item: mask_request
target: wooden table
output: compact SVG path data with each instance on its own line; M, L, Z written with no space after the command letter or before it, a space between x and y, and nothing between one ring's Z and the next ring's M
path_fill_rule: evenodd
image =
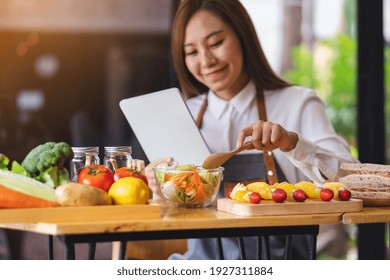
M364 207L362 211L358 212L345 213L343 216L343 223L346 224L360 224L383 223L389 223L390 221L390 207Z
M309 234L313 236L311 258L315 259L316 245L316 240L319 224L337 224L342 221L343 213L312 214L245 217L219 211L214 208L187 209L183 208L161 207L157 205L135 205L131 206L109 206L75 207L68 208L64 207L37 209L10 209L0 210L0 227L4 228L21 230L59 237L65 244L65 259L75 259L74 245L77 243L104 242L119 241L123 244L131 240L146 240L179 239L214 237L230 237ZM120 255L124 256L125 249Z
M358 259L388 259L390 255L390 251L387 247L385 240L386 239L384 227L389 226L390 220L390 207L364 207L362 211L358 212L350 213L344 213L342 221L345 224L358 224L359 230L363 228L363 234L360 235L357 241L358 253ZM372 231L373 230L378 230L378 232L383 232L383 236L381 235L380 239L383 239L383 241L378 240L374 240L365 234L364 233ZM390 237L388 236L387 244L390 242Z

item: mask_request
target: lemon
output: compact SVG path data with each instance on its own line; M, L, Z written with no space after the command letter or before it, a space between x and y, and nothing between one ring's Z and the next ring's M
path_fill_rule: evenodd
M140 179L133 177L125 177L121 178L112 184L110 188L108 193L111 197L114 203L119 205L138 204L146 204L149 198L149 189L147 185Z

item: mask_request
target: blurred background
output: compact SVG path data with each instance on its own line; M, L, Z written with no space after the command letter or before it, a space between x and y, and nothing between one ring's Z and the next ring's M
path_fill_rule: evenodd
M21 160L29 150L38 144L47 141L65 141L75 146L92 146L127 145L132 139L132 134L118 106L119 101L124 98L170 87L169 36L171 20L175 2L170 0L127 1L123 0L105 1L50 1L18 0L14 1L0 0L0 147L12 158ZM140 149L134 148L135 157Z
M76 146L133 145L133 156L141 159L144 155L119 108L118 103L121 99L171 87L177 85L170 61L170 29L173 16L179 0L103 0L85 1L65 0L61 1L39 0L0 0L0 149L15 160L22 160L27 151L38 144L47 141L65 141ZM265 52L274 70L291 82L314 88L327 104L329 114L338 132L348 139L354 149L356 142L356 0L242 0L253 19ZM385 67L389 68L390 0L384 0L384 34L386 45ZM386 85L388 94L390 71L386 71Z
M132 145L133 157L146 160L143 152L118 106L121 99L177 86L175 75L170 60L170 30L173 16L180 0L60 0L0 0L0 152L20 162L31 148L47 141L64 141L74 146L99 146ZM356 102L357 50L357 0L242 0L254 21L261 43L274 70L290 82L313 88L325 101L328 113L338 133L347 139L354 155L358 157L356 146L357 124ZM385 95L390 95L390 0L383 0L383 34L385 42ZM390 112L390 98L385 101L386 120ZM386 138L390 139L390 121L386 125ZM386 145L386 163L390 158L390 151Z

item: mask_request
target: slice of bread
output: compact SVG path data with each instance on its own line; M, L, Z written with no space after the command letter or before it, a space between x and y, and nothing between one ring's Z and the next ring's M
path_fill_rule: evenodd
M351 190L365 192L390 192L390 178L379 175L371 174L353 174L340 178L339 181L347 186Z
M362 163L358 164L354 163L342 163L340 167L341 170L344 171L349 174L353 173L358 174L374 174L383 176L388 177L390 177L390 165L386 165L367 163Z
M347 174L347 176L340 178L339 181L347 186L351 192L351 197L360 199L367 200L379 201L385 199L390 199L390 165L375 164L369 163L363 163L359 164L353 163L342 163L340 167L343 174Z
M361 199L369 198L380 199L390 199L390 192L363 192L351 190L351 197Z

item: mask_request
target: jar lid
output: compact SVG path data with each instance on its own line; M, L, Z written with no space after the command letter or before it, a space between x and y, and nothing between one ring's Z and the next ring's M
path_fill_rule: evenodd
M117 152L130 153L130 154L132 153L132 149L131 146L106 146L105 148L104 146L105 152L106 153L113 153Z
M73 152L76 153L99 153L99 147L72 147Z

